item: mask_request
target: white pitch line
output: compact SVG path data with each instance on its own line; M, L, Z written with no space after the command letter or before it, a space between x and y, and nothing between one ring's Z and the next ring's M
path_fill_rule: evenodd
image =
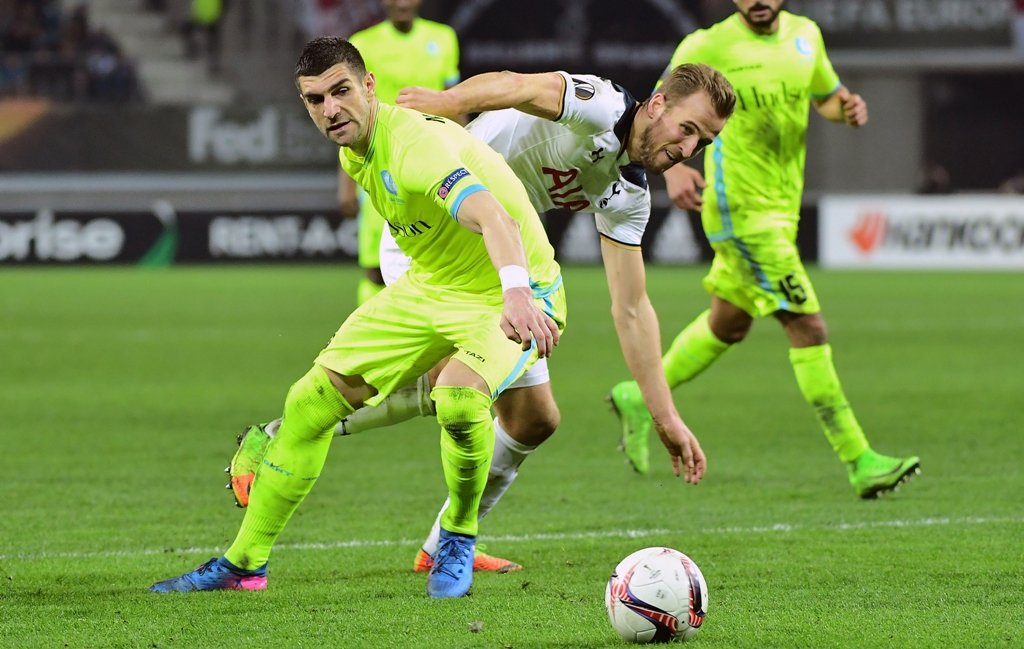
M560 532L516 535L482 536L481 542L520 542L578 540L610 538L644 538L674 534L692 536L706 535L791 533L804 530L849 531L880 528L907 528L945 526L1023 524L1024 517L930 517L910 520L868 521L851 523L843 522L825 525L810 525L782 523L761 526L708 528L693 530L650 529ZM0 554L0 560L12 560L33 561L60 558L79 559L150 556L157 555L221 554L225 548L209 546L180 548L92 551L69 551L5 554ZM421 539L397 539L387 540L353 539L322 543L297 543L276 545L275 550L321 551L348 548L414 546L421 544Z

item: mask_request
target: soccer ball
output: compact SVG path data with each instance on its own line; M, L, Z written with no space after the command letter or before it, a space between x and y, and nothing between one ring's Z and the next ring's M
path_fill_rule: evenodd
M617 565L608 582L606 590L606 608L612 625L625 641L636 643L683 641L693 638L704 621L708 604L707 586L701 571L691 559L679 551L665 547L650 547L633 552Z

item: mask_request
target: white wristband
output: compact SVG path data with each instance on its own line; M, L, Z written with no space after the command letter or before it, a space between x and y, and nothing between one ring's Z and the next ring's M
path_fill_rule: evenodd
M498 272L502 287L503 292L513 288L525 287L529 289L530 285L529 273L526 268L516 265L508 265L501 268Z

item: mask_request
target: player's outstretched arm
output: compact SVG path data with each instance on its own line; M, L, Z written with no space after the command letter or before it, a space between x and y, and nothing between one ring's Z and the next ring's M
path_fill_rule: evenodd
M701 212L703 204L702 192L706 184L702 174L696 169L685 164L677 164L665 170L664 175L668 194L673 203L679 208L692 211Z
M541 357L549 356L559 340L559 331L556 323L536 306L533 298L525 252L517 224L489 191L479 191L466 197L459 208L457 222L472 231L482 235L493 265L497 269L502 282L504 306L501 328L510 339L520 343L525 352L535 340Z
M552 120L557 119L561 112L565 83L564 78L556 72L525 74L504 71L486 73L474 76L444 91L436 91L420 87L408 87L401 90L396 101L398 105L428 113L453 118L462 114L509 108L515 108L529 114Z
M844 122L853 127L859 127L865 125L868 120L868 111L866 101L858 94L852 93L843 85L838 90L824 101L814 103L817 112L827 119L834 122Z
M698 484L706 469L706 459L697 439L683 421L676 409L662 369L661 358L660 331L657 317L646 291L645 271L641 251L620 246L602 238L602 254L612 301L613 317L623 354L629 369L639 386L660 438L669 453L675 475L683 475L687 483Z

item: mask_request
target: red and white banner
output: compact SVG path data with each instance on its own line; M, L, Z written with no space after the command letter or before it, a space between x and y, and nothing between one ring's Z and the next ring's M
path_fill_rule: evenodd
M948 268L1024 269L1024 196L979 195L925 196L865 195L861 196L825 196L819 204L819 261L824 268Z

